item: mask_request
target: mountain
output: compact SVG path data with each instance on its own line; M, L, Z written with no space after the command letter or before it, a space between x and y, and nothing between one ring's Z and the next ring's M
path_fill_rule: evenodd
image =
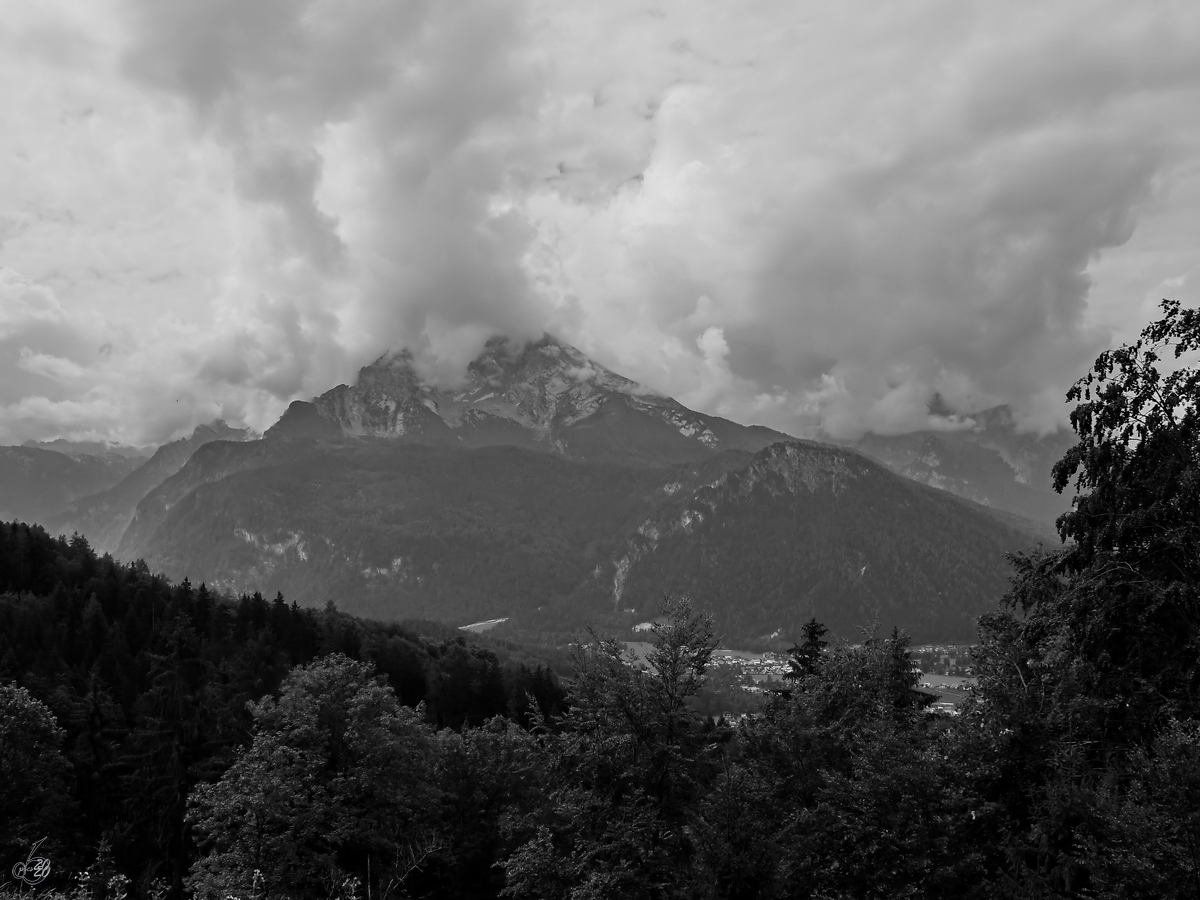
M549 451L575 459L649 465L703 460L714 450L736 449L754 451L791 436L759 426L744 426L692 410L602 366L574 348L548 335L524 346L495 337L468 368L465 382L454 389L437 388L421 380L406 353L389 354L361 370L354 386L340 385L311 401L295 401L267 437L382 437L457 446L514 445ZM1054 540L1053 523L1071 504L1050 488L1050 469L1073 442L1070 431L1041 436L1018 431L1007 408L999 407L974 415L974 427L957 431L922 431L893 436L868 434L852 445L899 474L1031 521L1038 533Z
M342 609L389 618L410 615L463 624L518 605L525 609L566 599L607 557L607 552L652 509L665 484L711 480L746 457L735 451L710 458L706 463L658 468L582 462L514 446L462 448L368 439L337 442L292 441L210 445L200 449L186 467L144 499L120 549L122 557L144 557L156 571L182 572L237 591L252 585L315 606L334 598Z
M138 447L116 443L96 441L70 441L60 438L47 442L27 441L22 446L56 451L73 457L92 456L103 457L113 455L130 458L143 459L150 457L154 451L154 447Z
M953 431L919 431L901 435L865 435L852 445L903 476L949 491L983 505L1025 517L1051 529L1058 516L1070 509L1070 493L1058 494L1052 490L1051 468L1077 440L1068 429L1042 436L1018 431L1007 407L997 407L974 416L975 427Z
M133 516L138 503L152 490L182 468L197 448L214 441L246 441L254 436L249 430L232 428L221 419L196 427L191 436L162 445L147 461L133 460L140 464L117 483L75 501L48 520L47 526L52 532L68 534L78 532L84 535L99 553L115 552Z
M794 636L812 615L846 637L876 621L884 628L901 625L918 641L968 641L975 636L975 617L994 608L1011 575L1005 554L1034 544L1031 533L999 520L984 508L895 474L852 450L808 442L777 443L756 455L750 463L692 491L675 493L638 527L614 557L615 601L643 608L664 591L689 593L699 605L712 611L723 633L765 636L776 630Z
M69 454L40 446L0 447L0 520L19 520L31 523L45 524L74 500L112 487L140 464L140 459L114 453L92 454L77 452Z
M802 441L695 412L600 366L573 348L547 337L527 345L491 340L456 389L424 383L406 353L391 354L362 369L357 381L291 407L260 441L222 425L167 446L117 487L74 506L80 532L124 559L144 558L153 570L234 591L280 592L303 605L321 606L332 599L345 611L388 619L415 617L455 624L505 617L519 628L559 632L590 622L626 628L653 612L663 591L687 590L714 615L729 640L753 640L778 631L793 634L814 613L847 638L873 621L904 626L919 640L970 640L975 615L993 607L1009 579L1004 554L1037 542L1013 515L1006 522L984 507L907 479L849 448Z
M480 356L469 365L464 383L450 390L423 383L407 353L387 355L361 370L354 386L340 385L309 402L296 401L266 434L268 438L384 437L447 445L472 446L515 445L552 452L575 459L645 465L698 461L724 450L756 450L789 436L760 426L745 426L689 409L605 368L574 348L547 335L537 342L518 344L498 337L489 341Z
M663 590L687 590L714 615L729 640L748 639L782 629L792 633L814 613L847 638L874 619L908 628L918 640L970 639L973 617L993 607L1008 583L1004 553L1034 544L1032 535L1002 522L982 507L905 479L849 449L804 442L776 443L755 454L737 450L712 453L704 461L656 466L580 460L518 446L461 447L372 438L299 439L208 444L142 501L119 549L119 556L146 559L153 570L233 590L279 591L306 606L333 599L346 611L383 618L421 617L458 624L503 616L526 628L569 629L588 621L628 626L653 610Z

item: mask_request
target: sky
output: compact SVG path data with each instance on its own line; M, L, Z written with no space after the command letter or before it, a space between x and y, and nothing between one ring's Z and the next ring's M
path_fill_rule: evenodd
M1007 403L1021 428L1043 434L1066 422L1065 391L1101 350L1137 335L1165 296L1200 306L1200 5L1193 2L781 2L505 0L0 0L0 400L0 444L58 438L158 444L214 418L265 430L292 400L321 394L385 352L407 346L428 379L451 386L491 335L534 338L549 330L611 368L697 409L798 434L855 435L970 426L972 412Z

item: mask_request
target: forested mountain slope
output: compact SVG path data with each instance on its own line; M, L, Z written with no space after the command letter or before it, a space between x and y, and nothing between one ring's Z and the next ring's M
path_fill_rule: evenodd
M982 508L947 493L898 476L853 451L812 443L776 444L756 455L750 464L690 493L677 495L643 523L616 556L626 598L649 598L665 591L689 593L700 608L710 610L723 633L798 635L803 623L814 616L847 638L876 621L885 628L899 625L919 640L970 641L979 615L992 610L1007 586L1010 569L1004 555L1034 543L1028 532L1002 522Z
M1036 538L953 496L907 481L851 450L804 442L777 443L755 455L739 451L711 455L703 462L656 467L589 462L517 447L460 448L381 440L293 440L210 444L143 501L119 551L124 558L145 558L153 569L239 591L250 585L313 605L341 596L351 611L382 617L420 616L459 624L506 615L532 627L574 627L586 621L627 624L655 604L664 589L689 589L732 639L795 629L814 612L847 637L874 620L909 628L918 640L969 638L973 617L992 608L1008 582L1004 554L1034 544Z
M200 450L183 470L145 498L122 546L121 555L145 558L152 567L171 573L194 572L223 587L253 582L311 605L343 595L353 611L381 616L422 616L460 623L567 601L605 560L620 538L649 513L671 484L699 486L750 457L736 452L712 456L706 463L657 469L575 461L518 447L450 448L380 440L324 442L295 440L211 445Z

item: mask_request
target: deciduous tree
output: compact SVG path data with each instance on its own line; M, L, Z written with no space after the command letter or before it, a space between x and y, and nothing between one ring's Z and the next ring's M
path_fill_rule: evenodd
M64 733L47 707L31 696L26 689L0 682L0 860L21 861L32 843L43 838L50 838L43 847L45 857L67 836L59 831L70 806L67 788L68 765L63 753Z
M1112 809L1129 817L1141 771L1155 759L1158 736L1200 715L1200 369L1193 363L1200 348L1200 312L1164 300L1162 318L1146 327L1137 341L1103 353L1067 396L1077 402L1070 420L1079 440L1054 468L1054 486L1061 491L1074 486L1073 508L1057 522L1064 547L1015 556L1013 585L999 614L983 617L978 659L983 706L978 718L990 731L998 771L991 790L1007 804L1013 890L1072 896L1092 889L1096 862L1113 831L1105 824Z
M545 735L550 801L536 833L505 862L507 896L619 898L692 896L695 890L687 875L692 846L688 833L688 815L705 762L705 746L713 737L702 730L701 716L688 704L701 688L716 642L710 618L694 614L689 599L667 597L662 609L665 622L654 627L653 646L642 664L617 641L596 638L576 653L576 673L562 735Z
M369 665L335 654L293 671L286 680L279 701L268 698L253 707L255 733L253 742L219 782L196 789L188 811L204 853L193 868L188 884L198 897L283 895L316 896L331 872L346 872L365 882L395 886L396 870L406 867L410 846L421 841L434 814L430 757L430 737L419 712L403 707Z

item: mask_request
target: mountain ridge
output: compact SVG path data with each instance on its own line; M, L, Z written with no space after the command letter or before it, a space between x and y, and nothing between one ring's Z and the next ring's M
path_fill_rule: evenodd
M876 622L885 627L899 624L920 640L970 640L977 615L992 610L1007 587L1010 570L1004 554L1036 544L1038 536L998 518L978 504L900 476L852 449L798 441L772 445L755 455L751 463L665 506L627 541L621 561L624 591L643 598L665 591L689 593L699 605L711 609L722 630L762 637L775 629L797 634L805 619L815 616L846 638ZM738 604L719 604L721 596L739 596Z
M65 453L58 449L39 446L0 447L0 519L17 519L45 524L74 502L100 491L108 490L144 462L139 458L115 454Z
M974 426L946 431L925 430L887 436L868 433L849 445L883 463L898 474L948 491L978 503L1030 519L1052 530L1057 517L1071 508L1071 491L1061 494L1052 491L1052 467L1077 440L1073 432L1062 430L1045 435L1019 432L1007 407L997 407L974 414Z
M85 535L98 553L113 553L117 551L126 529L134 517L137 506L153 489L184 466L197 448L212 441L245 441L254 435L250 430L233 428L223 420L219 419L195 428L190 436L160 446L151 457L107 490L81 498L48 520L47 527L60 533L78 532Z
M141 447L106 441L75 441L59 438L49 441L39 441L29 440L20 446L54 451L73 457L95 456L104 457L112 455L140 459L149 458L157 447Z
M234 590L278 590L308 606L334 599L356 612L387 618L417 616L455 623L500 617L534 628L576 627L595 616L618 627L666 591L692 593L731 635L752 639L800 624L800 609L817 610L834 630L849 637L873 615L911 629L921 639L968 639L973 616L993 607L1008 581L1005 553L1029 546L1046 535L1034 527L903 477L851 447L804 440L696 412L602 366L548 335L524 345L493 338L454 388L424 382L405 351L386 354L361 370L354 385L339 385L308 401L296 401L261 438L219 421L165 447L113 489L75 503L58 524L82 532L98 549L145 562L167 574Z

